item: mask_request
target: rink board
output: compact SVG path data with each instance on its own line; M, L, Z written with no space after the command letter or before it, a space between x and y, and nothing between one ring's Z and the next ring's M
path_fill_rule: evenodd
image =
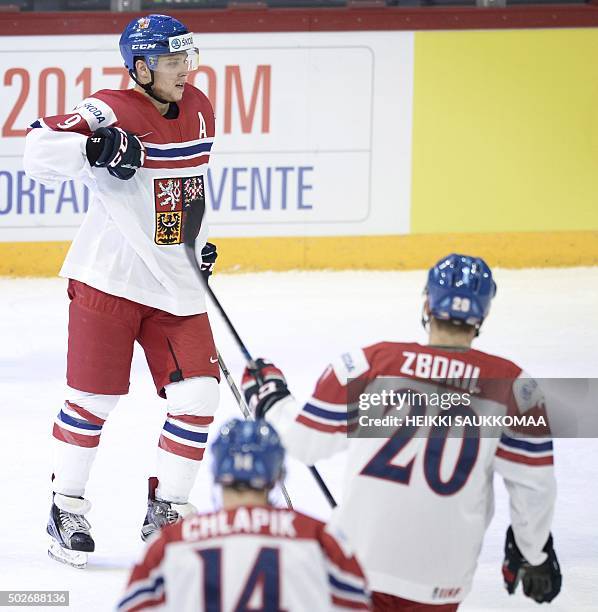
M471 251L502 267L598 265L598 209L594 204L598 186L598 120L592 110L598 103L590 58L598 52L597 28L541 29L456 31L379 31L206 33L201 36L202 67L193 79L212 99L216 111L218 136L212 156L207 184L207 214L212 238L220 245L220 270L348 269L409 269L429 267L430 262L449 251ZM39 115L67 111L93 90L125 86L114 33L38 37L34 46L26 36L0 36L1 96L9 101L0 112L0 275L55 275L89 204L89 193L74 183L43 187L24 175L21 161L26 126Z
M414 270L428 268L432 262L451 252L475 253L494 266L512 269L575 266L598 266L598 232L567 232L539 233L524 232L518 233L470 234L434 234L354 237L348 236L323 237L261 238L215 238L219 253L217 271L230 273L268 270L281 271L297 269L312 270L341 270L358 269L381 270ZM56 276L71 242L59 241L55 242L24 242L0 243L0 275L15 276Z

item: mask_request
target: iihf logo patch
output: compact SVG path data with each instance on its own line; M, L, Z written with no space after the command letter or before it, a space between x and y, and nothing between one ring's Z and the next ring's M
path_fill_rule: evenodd
M205 190L202 176L184 178L154 178L155 224L155 243L159 245L170 245L181 244L184 240L185 217L190 208L196 206L205 206Z

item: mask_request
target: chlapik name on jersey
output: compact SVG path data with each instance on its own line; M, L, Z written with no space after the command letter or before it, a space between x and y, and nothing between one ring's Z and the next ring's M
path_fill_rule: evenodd
M205 312L205 292L186 257L183 244L188 211L195 207L205 209L205 176L214 138L214 113L208 98L192 85L186 84L177 117L169 118L161 115L149 99L135 90L101 90L84 100L70 114L42 118L33 123L27 135L24 166L28 176L47 185L75 178L84 183L92 193L92 201L60 272L61 276L79 280L105 292L178 315L187 315ZM91 168L84 153L87 139L98 127L116 126L138 135L147 150L145 163L128 182L112 177L104 168ZM207 238L207 225L204 220L195 242L198 258Z
M195 516L185 521L181 533L182 539L189 541L236 534L259 534L280 537L296 537L297 533L295 526L296 517L293 513L285 512L279 512L273 508L257 507L250 510L244 506L233 512L222 511L215 513Z
M296 611L369 610L369 596L364 577L359 565L339 533L317 520L292 510L260 506L242 506L235 509L188 517L184 522L166 527L149 546L141 562L136 565L118 609L124 611L155 607L174 612L193 612L255 609Z
M469 592L484 534L493 514L493 475L496 471L505 481L511 500L511 522L521 551L531 564L541 564L547 556L542 550L548 538L556 493L553 465L553 447L548 427L534 430L542 436L530 436L525 427L499 428L496 435L484 437L473 417L496 416L546 416L545 400L537 384L514 362L476 350L455 350L412 343L385 342L342 354L322 374L311 397L301 405L291 395L269 409L265 418L277 429L289 454L309 465L348 449L342 503L333 513L332 524L345 533L363 567L371 590L430 604L460 602ZM377 394L394 389L398 381L403 388L425 391L471 392L471 406L464 407L462 414L472 419L468 436L449 437L447 427L423 422L397 428L386 437L356 438L349 435L349 426L359 409L347 399L358 401L359 394ZM442 415L442 408L420 403L420 417Z

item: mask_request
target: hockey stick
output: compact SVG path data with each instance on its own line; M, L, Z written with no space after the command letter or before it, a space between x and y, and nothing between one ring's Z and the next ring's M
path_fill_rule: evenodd
M236 330L209 284L205 282L207 292L228 326L246 360L248 368L255 370L257 369L255 362ZM318 470L313 466L307 466L316 482L332 508L336 508L337 504L331 492L322 478Z
M234 396L243 415L246 420L254 420L254 417L240 393L233 378L225 364L219 351L217 351L218 362L221 370Z
M230 372L226 366L219 351L217 351L218 362L221 370L233 394L242 413L246 420L254 420L254 417L246 404L244 399L238 389ZM293 510L293 505L287 490L283 481L281 479L280 488L286 503L289 509Z
M183 243L188 260L223 319L234 338L246 361L249 369L257 370L256 364L248 350L210 286L203 274L195 253L195 239L199 233L205 212L205 201L203 201L201 206L190 206L186 214L183 238ZM337 504L332 494L323 480L317 469L313 466L307 466L313 477L332 508L336 508Z

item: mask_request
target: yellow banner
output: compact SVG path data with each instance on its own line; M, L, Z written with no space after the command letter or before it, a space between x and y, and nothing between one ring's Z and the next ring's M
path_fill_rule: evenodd
M594 58L598 57L598 29L555 29L551 30L529 30L418 32L415 39L411 232L484 232L598 230L598 78Z

